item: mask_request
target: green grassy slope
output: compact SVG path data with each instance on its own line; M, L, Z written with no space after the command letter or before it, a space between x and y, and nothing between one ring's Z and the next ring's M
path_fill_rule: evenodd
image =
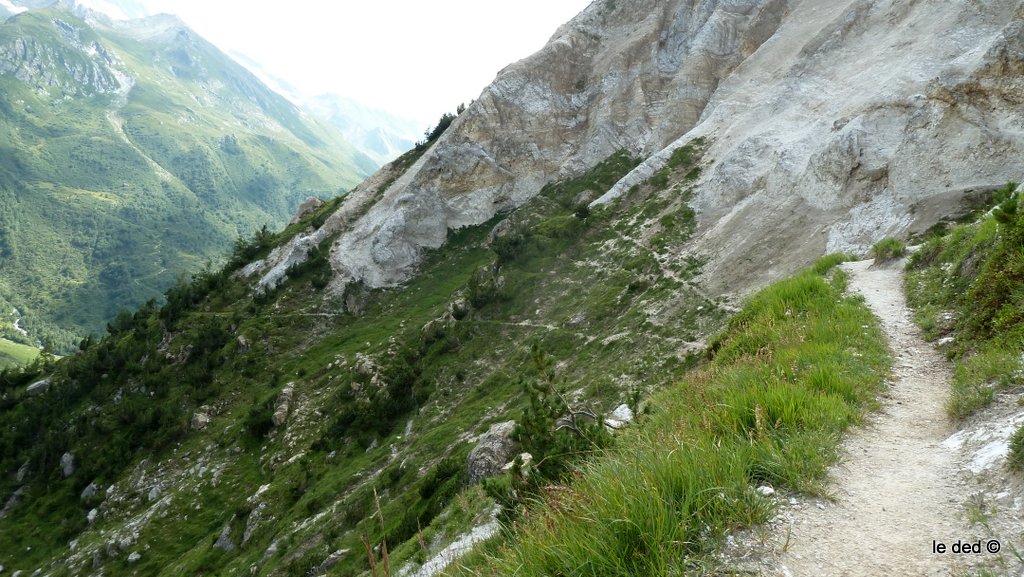
M0 46L31 45L17 75L0 75L0 298L21 310L30 335L66 352L83 334L100 332L119 309L133 309L166 290L183 271L196 270L202 262L219 256L234 239L265 224L280 226L307 195L330 197L355 185L375 167L332 131L303 118L291 104L262 86L251 74L186 29L172 27L172 36L132 37L126 31L94 30L69 14L51 9L27 12L0 25ZM126 96L102 88L114 85L118 70L134 78L134 87Z
M916 320L932 340L948 336L947 353L955 362L953 390L948 408L951 417L962 419L991 403L998 392L1021 387L1022 353L1024 346L1024 212L1019 210L1015 184L1011 183L995 194L996 208L973 223L958 225L927 240L909 261L906 288L909 303L915 310Z
M839 259L822 260L815 268L766 288L752 298L712 343L713 361L652 398L653 414L611 448L587 463L564 486L546 491L509 535L461 562L448 574L489 576L608 575L657 576L691 574L731 574L717 566L713 554L728 530L761 523L771 518L773 502L754 491L760 485L818 493L828 466L836 460L839 435L872 405L888 371L890 357L878 323L859 297L844 296L845 274L830 269Z
M362 550L361 537L375 543L386 537L394 564L424 558L417 534L429 543L449 541L489 505L476 489L465 491L465 461L474 437L494 423L518 416L527 401L522 380L539 374L530 359L534 345L548 353L568 395L602 412L677 379L704 351L702 338L722 326L726 313L688 283L700 260L677 258L694 225L687 176L700 154L673 170L666 181L640 186L615 206L588 213L575 204L580 191L607 188L637 162L620 153L579 178L546 188L539 197L509 216L508 233L484 247L494 222L455 232L444 247L429 254L420 274L401 289L377 291L351 286L344 297L323 293L329 271L324 250L293 271L285 284L270 295L251 295L251 280L237 278L232 271L308 225L323 221L339 200L280 235L239 246L227 270L207 272L169 292L167 305L118 317L110 336L50 368L57 384L38 397L25 397L23 388L40 374L8 373L0 377L0 419L9 424L0 435L0 485L0 500L25 486L22 502L0 521L0 563L12 568L35 567L60 559L51 569L56 576L91 568L95 552L105 574L197 575L251 570L261 575L303 575L337 549ZM291 382L294 392L288 422L274 427L270 417L279 392ZM366 555L349 554L330 573L353 576L369 568ZM64 480L58 464L65 451L77 456L78 469ZM200 431L190 426L194 412L209 415L211 423ZM227 552L213 546L223 532L237 545ZM27 482L16 483L12 474L28 461ZM374 492L380 496L384 528L374 517ZM92 498L81 495L92 482L102 489ZM92 525L85 518L94 507L98 513ZM135 564L126 560L134 550L141 553ZM343 312L346 303L360 315Z
M38 357L40 352L37 348L22 344L13 342L6 339L0 339L0 368L12 366L26 365Z

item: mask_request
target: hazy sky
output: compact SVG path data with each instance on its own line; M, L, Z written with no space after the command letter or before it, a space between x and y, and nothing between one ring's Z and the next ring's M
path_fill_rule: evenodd
M195 30L225 51L237 50L259 62L268 72L284 79L308 95L331 92L349 96L365 104L430 124L442 113L478 96L501 68L540 49L557 28L587 6L590 0L525 0L509 1L453 0L422 0L358 1L289 0L275 3L231 0L138 0L153 12L166 12L179 16Z

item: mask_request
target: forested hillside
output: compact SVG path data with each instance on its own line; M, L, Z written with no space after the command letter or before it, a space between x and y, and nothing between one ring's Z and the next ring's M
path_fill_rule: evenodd
M42 342L58 352L68 352L86 333L100 334L118 310L135 308L166 290L181 275L223 255L238 236L248 236L265 224L275 228L285 224L306 196L333 197L359 183L376 165L350 147L334 129L305 116L240 66L173 18L162 16L114 25L82 20L64 9L50 8L24 12L0 24L0 312L0 337L34 345ZM9 312L18 309L26 335L15 330Z

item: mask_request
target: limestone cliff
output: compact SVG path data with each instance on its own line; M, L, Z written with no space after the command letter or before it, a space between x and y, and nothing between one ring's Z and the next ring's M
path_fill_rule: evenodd
M267 263L262 285L275 285L287 263L301 260L308 247L338 232L331 255L338 287L357 280L376 287L397 284L413 275L425 249L441 246L449 230L480 223L522 204L549 182L590 167L621 148L648 159L594 203L607 203L660 168L674 149L701 135L708 138L710 162L698 183L695 203L701 230L687 251L711 257L702 279L712 292L741 292L792 271L827 251L862 250L883 236L924 229L957 210L971 194L1020 177L1016 160L1023 154L1020 70L1024 67L1024 10L1019 0L967 3L938 1L814 0L599 0L557 31L543 50L504 69L429 151L402 173L371 179L319 230L278 251Z

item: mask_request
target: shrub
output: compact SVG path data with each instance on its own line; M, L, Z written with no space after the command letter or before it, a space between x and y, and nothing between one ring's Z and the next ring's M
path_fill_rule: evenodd
M891 237L887 237L873 244L871 251L876 263L880 263L900 257L904 255L906 251L906 245L901 241Z
M260 442L270 431L273 427L273 415L274 411L273 406L274 397L269 397L252 406L247 413L244 422L244 427L247 434L253 441Z
M1017 429L1010 439L1010 443L1008 460L1008 464L1011 469L1018 471L1024 471L1024 424Z

